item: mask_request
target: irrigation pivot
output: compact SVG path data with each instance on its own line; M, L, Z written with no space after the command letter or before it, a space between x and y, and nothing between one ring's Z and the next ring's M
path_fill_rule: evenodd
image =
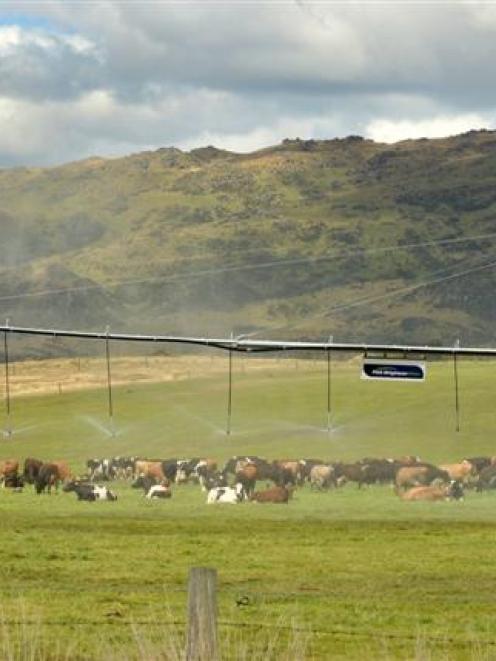
M163 335L145 335L110 333L108 326L105 332L88 332L72 330L35 328L12 326L7 322L0 330L4 335L5 389L5 401L7 420L4 430L4 436L11 436L10 419L11 413L8 346L7 337L11 334L72 338L104 341L106 350L108 402L111 432L115 436L111 372L110 341L145 342L160 344L172 343L208 347L229 351L229 363L227 417L227 436L231 434L232 398L232 360L233 352L255 353L270 353L287 351L304 352L323 352L327 359L327 432L331 432L331 352L342 353L361 353L364 357L364 365L369 364L372 357L376 365L389 365L389 377L393 368L397 371L398 365L412 372L408 379L395 378L395 380L413 380L413 371L417 376L422 372L420 380L425 379L425 369L422 363L413 360L430 356L445 356L453 358L454 367L456 430L460 429L459 411L460 407L458 387L458 357L496 357L496 348L486 347L461 347L458 341L454 346L445 346L350 343L336 343L330 335L328 342L314 342L270 340L253 340L243 336L224 338L215 338Z

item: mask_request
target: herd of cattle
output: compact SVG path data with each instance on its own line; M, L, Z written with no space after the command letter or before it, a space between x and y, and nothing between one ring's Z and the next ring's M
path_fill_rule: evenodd
M461 500L466 489L483 490L496 488L496 457L482 456L465 458L457 463L437 466L423 461L418 457L408 456L395 459L366 458L354 463L331 462L314 459L271 461L255 456L237 456L230 458L220 469L216 461L208 458L151 460L134 457L116 457L105 459L91 459L86 462L86 475L76 478L65 460L46 462L32 458L26 458L21 472L19 462L13 459L0 461L0 485L20 492L28 484L33 485L36 493L48 493L62 485L63 491L75 493L79 501L116 500L118 496L106 486L98 483L116 480L132 480L132 487L142 490L146 498L171 498L174 486L192 482L198 483L207 494L207 504L222 503L236 504L247 500L255 502L288 503L296 489L308 484L312 489L321 491L338 488L353 482L361 489L364 485L391 484L396 494L403 500ZM257 481L266 483L266 489L256 490Z

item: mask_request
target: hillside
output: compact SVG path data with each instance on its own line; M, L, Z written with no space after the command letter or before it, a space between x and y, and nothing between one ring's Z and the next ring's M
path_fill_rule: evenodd
M110 160L95 158L50 169L26 168L0 170L0 265L0 316L17 324L98 329L110 324L113 330L214 335L258 331L259 337L320 338L333 334L337 339L434 343L492 343L496 342L494 292L496 281L494 268L480 268L492 261L496 236L496 132L480 131L440 140L418 140L386 145L355 137L322 141L286 140L279 145L249 154L236 154L209 147L188 152L166 148Z

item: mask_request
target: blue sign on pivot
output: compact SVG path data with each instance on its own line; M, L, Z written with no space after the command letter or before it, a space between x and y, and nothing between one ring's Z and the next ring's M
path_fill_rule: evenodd
M425 363L414 361L400 360L396 361L383 359L364 359L362 367L362 373L361 378L366 379L391 380L400 381L424 381L426 372Z

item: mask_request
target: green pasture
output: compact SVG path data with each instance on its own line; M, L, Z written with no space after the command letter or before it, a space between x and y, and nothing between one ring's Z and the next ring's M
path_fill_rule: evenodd
M422 658L489 659L496 655L496 493L469 493L463 503L408 503L400 501L389 487L372 487L360 491L352 485L322 494L301 488L287 506L250 504L206 507L204 494L194 485L176 487L171 501L147 502L127 484L114 483L119 499L114 503L78 503L72 494L36 496L30 489L20 493L0 492L0 567L1 577L0 629L4 650L38 647L41 658L122 658L166 658L183 634L188 568L205 564L218 568L220 633L226 659ZM77 472L83 468L85 458L129 453L152 457L208 455L222 460L233 454L255 453L268 457L310 457L354 459L364 456L395 456L411 452L433 461L455 461L466 455L494 453L496 366L489 362L460 363L461 431L455 432L452 364L431 363L425 384L361 382L358 363L336 362L332 364L332 434L327 433L326 363L299 361L250 374L241 358L235 361L232 434L226 437L227 374L146 386L133 384L114 390L116 437L109 436L105 390L12 400L13 435L0 441L1 457L66 458Z
M234 360L231 436L226 436L227 410L227 359L225 374L217 374L211 378L196 378L193 370L190 378L153 385L133 384L113 389L115 437L110 434L106 389L13 399L10 424L14 435L0 443L0 457L66 458L79 470L88 457L132 454L162 458L183 456L210 455L221 460L238 453L256 453L269 458L314 456L326 459L357 459L364 456L392 456L416 454L433 461L454 461L468 454L496 454L496 363L489 361L459 361L461 429L457 434L455 427L453 368L450 362L429 363L426 383L371 382L359 380L360 366L357 361L334 361L332 365L331 391L332 433L327 433L327 366L324 360L281 360L280 368L249 370L249 359L241 357Z

